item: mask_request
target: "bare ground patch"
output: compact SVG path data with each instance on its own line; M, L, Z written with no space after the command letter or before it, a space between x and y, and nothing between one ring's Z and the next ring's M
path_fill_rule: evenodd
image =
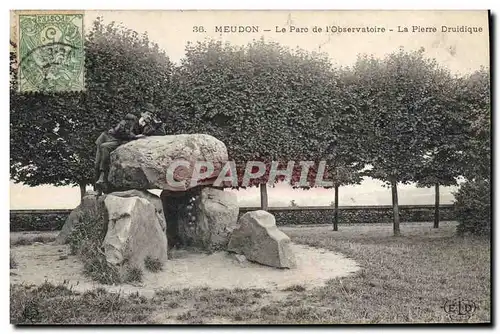
M355 272L359 269L356 262L337 253L304 245L291 245L297 257L297 269L278 269L250 262L239 263L232 254L224 252L217 252L210 255L179 250L174 253L173 259L165 262L161 271L157 272L144 272L142 283L133 285L129 284L114 286L98 284L83 275L83 263L75 256L69 255L69 250L67 246L55 245L53 243L37 244L16 247L10 251L15 255L17 263L16 276L11 277L11 283L41 284L46 281L56 284L67 282L79 291L99 287L103 287L112 292L120 291L127 293L138 292L143 295L151 297L155 291L165 289L201 288L220 289L256 289L281 290L297 284L309 289L324 285L328 279L346 276Z

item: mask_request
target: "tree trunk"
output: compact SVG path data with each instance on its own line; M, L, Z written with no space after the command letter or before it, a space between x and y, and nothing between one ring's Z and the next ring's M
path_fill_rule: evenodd
M333 231L338 231L338 192L339 186L337 185L335 185L334 190L334 216L333 227Z
M397 186L397 182L395 181L391 181L392 200L393 210L393 230L394 236L400 236L400 220L398 202Z
M439 183L436 183L435 186L435 204L434 223L434 228L439 228L439 214L440 216L439 210L440 200L439 187Z
M264 184L260 184L260 189L261 205L261 209L264 210L268 210L268 199L267 188L267 184L263 183Z
M85 197L86 189L86 185L88 184L81 182L83 183L79 183L80 193L80 197L82 202L84 195Z

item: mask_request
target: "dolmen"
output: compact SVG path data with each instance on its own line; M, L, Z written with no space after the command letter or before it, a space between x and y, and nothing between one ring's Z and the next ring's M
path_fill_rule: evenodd
M163 262L167 260L169 251L174 247L186 247L206 252L225 251L243 255L250 261L279 268L292 268L296 266L289 239L285 234L277 229L274 217L270 213L260 210L246 213L239 219L239 208L236 195L213 185L228 159L227 149L224 143L212 136L204 134L184 134L165 136L152 136L129 142L117 148L111 155L108 182L112 192L101 195L91 191L87 192L80 205L71 212L55 242L59 244L69 243L73 231L90 218L98 220L103 237L101 251L110 265L121 267L132 267L144 268L145 259L149 257ZM197 160L211 162L215 168L211 173L192 180L194 164ZM160 196L150 193L151 188L162 190Z

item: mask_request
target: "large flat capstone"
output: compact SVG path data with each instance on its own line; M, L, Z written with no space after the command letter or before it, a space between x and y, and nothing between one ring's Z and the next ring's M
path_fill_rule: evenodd
M198 185L206 185L213 184L220 171L228 159L227 149L224 143L212 136L204 134L180 134L182 135L153 136L135 140L120 146L111 155L110 171L108 180L113 190L146 189L160 189L174 191L185 191ZM202 178L194 185L191 181L197 161L211 162L214 167L214 172L206 177ZM189 166L174 167L181 161L188 162ZM170 172L171 180L167 180L167 172Z

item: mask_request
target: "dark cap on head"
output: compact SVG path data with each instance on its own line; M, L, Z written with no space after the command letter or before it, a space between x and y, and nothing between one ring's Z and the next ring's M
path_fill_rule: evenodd
M154 105L151 103L145 103L141 108L141 112L146 112L146 111L154 114L155 112L156 114L156 109Z

